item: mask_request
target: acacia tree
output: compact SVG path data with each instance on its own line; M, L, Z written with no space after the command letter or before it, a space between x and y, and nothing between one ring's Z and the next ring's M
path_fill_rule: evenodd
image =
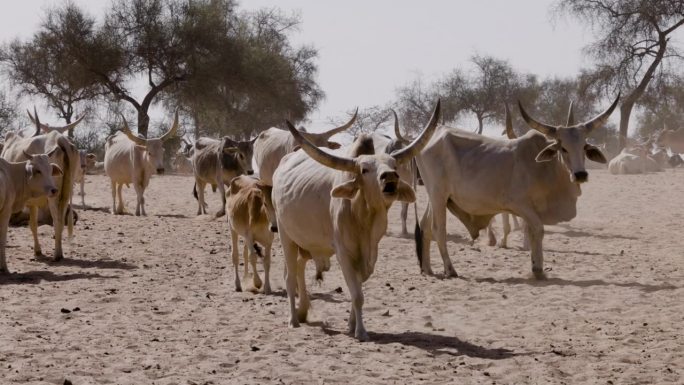
M336 126L341 126L350 121L353 116L357 115L351 127L344 131L344 132L353 137L356 137L361 134L370 134L376 131L388 121L391 116L391 111L389 108L376 105L365 108L348 111L343 118L334 118L329 120L330 124Z
M658 78L644 94L639 102L640 112L638 120L637 132L644 138L649 137L661 130L665 128L679 130L684 124L684 79L682 75L674 74L669 74Z
M439 96L439 90L432 84L426 84L422 78L419 76L407 84L397 89L397 100L393 103L400 116L401 123L407 132L413 134L417 134L429 119L431 115L434 104ZM444 123L444 114L441 115Z
M619 143L620 149L625 146L630 117L635 104L648 88L650 82L657 76L667 58L678 56L675 46L670 41L675 31L684 24L684 2L665 0L560 0L557 6L557 12L570 15L588 23L597 36L597 40L586 48L586 53L597 61L598 78L609 92L614 94L616 89L620 89L624 95L620 107Z
M488 56L476 56L470 58L475 67L472 71L465 73L459 70L455 70L442 81L440 87L445 99L445 118L450 121L463 112L473 112L478 122L477 134L482 134L485 120L493 120L502 122L504 117L502 106L520 86L519 76L507 61Z
M20 95L45 97L49 106L58 112L58 116L68 124L72 123L75 107L79 104L85 111L99 95L103 92L93 75L84 68L80 63L67 53L63 37L68 34L86 30L92 27L92 19L87 18L74 4L68 3L63 7L50 9L38 32L28 41L15 40L4 49L1 56L7 76L20 90ZM68 136L73 137L73 130L69 130Z

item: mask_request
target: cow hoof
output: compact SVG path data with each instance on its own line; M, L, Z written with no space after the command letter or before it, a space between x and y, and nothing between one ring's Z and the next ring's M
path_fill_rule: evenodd
M458 276L457 272L453 269L449 269L444 273L446 279L447 278L457 278Z
M235 290L237 292L242 292L242 289L240 285L236 285Z
M365 342L370 340L368 333L364 330L357 330L355 333L355 338L360 342Z
M269 285L265 285L263 289L263 294L268 295L272 294L272 291Z
M300 326L300 324L298 320L296 319L290 319L289 324L289 328L299 328Z
M431 269L427 269L429 270L422 270L421 273L422 275L429 276L434 276L434 274Z
M215 216L217 218L219 218L225 215L226 214L225 210L220 210L222 211L217 212Z
M263 283L259 280L254 280L253 282L253 286L258 289L259 288L261 288Z
M533 269L533 272L532 270L535 279L538 280L545 280L548 278L542 269Z
M64 259L63 254L59 253L61 254L55 254L53 261L56 262L58 262Z
M3 267L5 268L0 268L0 275L8 275L9 273L9 271L7 267Z

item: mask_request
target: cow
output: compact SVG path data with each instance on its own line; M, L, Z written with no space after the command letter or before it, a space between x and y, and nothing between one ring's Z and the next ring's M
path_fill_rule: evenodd
M242 175L234 178L230 181L229 194L227 201L227 219L231 237L231 251L234 270L235 288L236 292L242 290L238 272L239 256L238 236L242 237L244 241L243 255L245 267L245 280L247 276L249 263L251 263L253 271L253 284L256 289L262 287L262 282L257 272L256 265L257 256L262 257L264 268L263 294L271 294L270 277L271 247L275 234L268 228L271 222L269 218L274 215L273 206L271 200L271 186L266 185L257 179L250 176ZM265 249L263 254L259 244Z
M283 130L275 127L272 127L263 131L258 135L254 144L254 159L258 169L259 177L262 181L268 185L273 185L273 175L281 160L285 155L295 150L296 144L294 138L287 130ZM300 132L308 141L319 147L326 147L332 149L337 149L341 147L339 143L328 140L334 135L344 131L351 127L357 118L358 108L353 116L346 124L321 133L314 133Z
M198 202L197 215L206 214L206 205L204 197L205 184L210 184L215 192L217 188L221 196L222 204L220 209L216 214L216 218L225 215L226 200L224 187L235 177L242 174L253 175L252 163L254 139L247 141L235 141L226 136L220 140L209 138L200 138L195 142L193 151L192 162L195 179L195 184L193 188L193 194Z
M668 161L668 165L670 165L670 167L675 168L683 164L684 164L684 158L683 160L680 154L674 154L669 157Z
M633 174L641 174L651 172L662 171L662 169L655 159L653 159L650 152L645 145L635 145L635 146L623 148L620 153L611 160L608 165L609 172L614 175Z
M38 238L38 217L39 211L47 206L53 221L55 246L53 258L57 262L63 259L62 234L66 222L69 236L73 234L74 215L68 215L72 196L73 186L79 163L79 157L77 149L66 137L57 131L52 131L46 134L41 134L30 137L24 138L13 132L7 133L5 137L5 145L1 157L10 162L21 162L29 159L29 154L49 154L51 162L56 164L62 170L62 174L55 177L55 182L58 192L49 196L32 197L26 200L26 205L29 209L30 225L34 241L34 255L42 257L42 250ZM37 114L34 110L35 123L38 129L42 128Z
M32 154L25 151L24 156L29 160L21 162L9 162L4 159L0 159L0 201L2 202L0 210L0 275L9 273L6 257L7 236L10 217L13 213L22 211L28 200L45 198L52 199L58 195L59 191L57 184L53 177L63 175L62 169L56 164L50 162L50 157L58 150L57 146L47 154Z
M145 209L144 192L148 185L151 175L155 172L160 175L164 173L164 153L163 142L173 137L178 129L178 112L176 110L171 128L159 138L144 139L135 135L131 132L126 119L122 116L124 126L121 131L107 138L105 146L104 168L106 175L111 179L112 205L112 214L118 215L124 213L124 205L122 195L122 188L124 184L128 185L132 183L136 192L137 198L135 216L146 215ZM118 195L118 206L116 201Z
M89 153L85 150L78 150L79 158L79 166L74 181L80 185L80 189L79 194L81 197L81 207L85 209L85 193L84 189L86 170L94 168L96 161L96 155L92 153Z
M182 147L178 150L174 157L172 166L174 172L182 174L193 174L192 157L194 150L194 144L188 141L184 138L180 138L183 143Z
M587 143L586 138L592 131L605 124L618 103L619 95L607 110L587 122L570 126L553 126L539 122L530 117L518 102L521 115L531 130L514 140L503 140L485 137L442 125L416 160L430 201L415 234L418 259L423 273L432 274L429 254L430 240L435 238L444 264L445 276L457 276L449 258L446 242L446 209L458 217L475 240L479 235L479 231L487 226L494 215L505 211L523 218L530 245L533 275L538 279L545 279L542 245L545 225L572 220L576 214L576 202L581 192L580 185L589 179L585 166L585 157L604 164L606 160L598 148Z
M360 342L369 339L362 318L363 295L361 286L372 274L378 255L378 243L387 230L387 212L394 201L415 202L415 193L410 185L401 180L397 172L397 166L409 162L426 145L437 125L440 112L439 101L429 122L421 134L409 145L391 153L375 154L371 136L361 135L352 145L346 156L329 153L309 141L287 121L287 126L295 141L303 151L297 151L284 157L273 175L273 199L281 242L284 251L286 266L286 288L290 306L290 327L298 327L301 322L305 322L310 304L304 277L306 259L298 256L303 255L328 259L335 253L351 296L351 312L349 316L349 330ZM295 307L295 295L298 291L300 308Z

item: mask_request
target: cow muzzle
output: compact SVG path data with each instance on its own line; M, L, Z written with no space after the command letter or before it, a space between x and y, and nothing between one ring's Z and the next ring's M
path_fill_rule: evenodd
M579 183L583 183L588 181L588 172L584 171L577 171L579 172L575 172L574 175L575 182Z
M162 175L164 174L165 170L164 168L157 168L156 170L157 174Z
M57 193L58 193L58 189L54 187L50 187L52 188L48 188L46 194L49 197L47 198L52 198L56 197Z

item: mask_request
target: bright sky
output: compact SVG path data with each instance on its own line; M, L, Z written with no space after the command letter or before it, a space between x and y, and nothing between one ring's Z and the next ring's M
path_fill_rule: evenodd
M383 105L394 98L396 88L420 75L428 82L457 67L466 65L473 54L489 55L509 60L516 69L541 75L574 75L580 67L590 64L582 59L581 49L593 36L574 20L561 19L553 23L550 11L551 0L529 0L519 1L503 0L459 1L437 0L351 0L341 1L319 0L242 0L240 7L243 11L264 7L278 7L288 12L299 12L303 21L299 30L291 35L295 44L311 44L319 50L319 71L318 80L327 97L310 117L313 127L322 124L331 116L338 116L356 106L364 107L378 104ZM38 27L46 6L62 3L56 0L21 0L6 6L0 16L0 41L6 42L16 37L28 38ZM109 4L109 0L71 0L95 15L100 15Z

